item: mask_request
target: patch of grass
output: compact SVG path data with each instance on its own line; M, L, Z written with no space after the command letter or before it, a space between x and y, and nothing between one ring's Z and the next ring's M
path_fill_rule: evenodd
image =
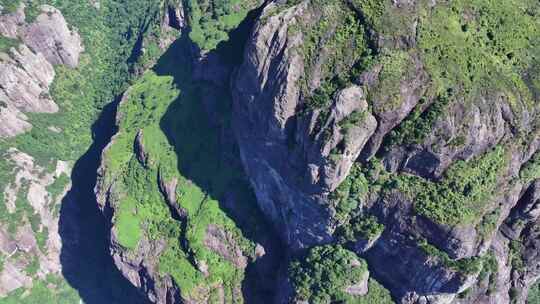
M21 2L21 0L3 0L1 4L0 2L0 6L2 6L3 7L2 14L9 13L7 14L15 12L19 6Z
M118 240L121 245L126 248L130 249L134 249L136 248L141 237L142 231L141 233L140 218L136 214L136 202L130 197L123 200L118 211L118 216L116 217L115 224L116 229L118 232Z
M531 104L531 93L523 81L524 71L535 61L540 44L540 40L530 37L538 37L540 27L538 15L538 11L533 9L538 4L527 0L514 0L497 3L487 0L458 0L424 9L419 24L418 43L426 67L440 93L450 88L464 96L468 101L486 90L504 93L516 106L519 101Z
M40 265L38 258L34 256L30 262L25 269L26 274L32 277L33 276L38 272Z
M368 98L373 104L374 110L381 112L390 111L398 108L402 102L401 89L401 83L407 75L411 73L414 66L410 54L405 51L399 50L386 50L377 57L376 60L382 67L379 75L377 84L368 90Z

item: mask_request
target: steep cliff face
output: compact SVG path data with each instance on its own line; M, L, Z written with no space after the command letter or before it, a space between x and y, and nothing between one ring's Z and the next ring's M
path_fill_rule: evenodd
M538 103L538 41L530 38L538 35L538 2L517 1L499 6L483 0L444 2L410 1L306 1L277 2L269 4L253 30L241 65L232 84L234 100L234 124L243 162L261 207L293 251L321 244L340 242L366 259L374 276L390 289L394 297L404 303L486 303L525 302L528 286L538 279L536 272L540 262L535 253L537 222L535 199ZM309 300L310 294L302 293L297 299Z
M234 159L235 145L226 117L230 101L228 95L226 82L232 69L215 50L206 48L217 43L211 35L192 41L185 27L215 27L228 32L230 26L221 29L220 19L198 19L196 2L186 1L183 13L186 18L172 23L184 26L182 35L160 59L154 67L125 92L119 105L116 120L118 131L104 151L95 192L104 214L109 216L112 224L110 250L116 265L124 276L153 303L243 303L246 296L244 286L247 269L265 254L265 250L253 233L257 230L255 222L263 220L258 214L239 162ZM243 16L258 3L254 2L247 7L225 3L228 12ZM179 11L169 6L171 12Z

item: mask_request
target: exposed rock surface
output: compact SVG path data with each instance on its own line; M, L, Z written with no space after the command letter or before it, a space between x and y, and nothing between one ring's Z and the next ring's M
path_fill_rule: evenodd
M78 65L80 53L84 50L78 33L69 29L65 20L59 10L51 6L43 5L41 8L41 12L37 17L35 21L30 24L25 26L23 30L19 32L19 36L24 43L37 53L42 53L47 60L52 64L62 64L73 68Z
M336 94L326 119L321 122L322 126L317 132L316 125L323 115L322 111L316 110L305 115L301 115L302 96L298 84L305 73L303 60L297 50L303 42L300 34L291 30L298 18L312 18L308 2L304 2L275 14L276 4L267 5L263 14L265 22L258 23L253 30L253 35L247 46L244 62L240 67L233 85L234 105L234 125L244 163L256 192L260 207L278 228L286 241L294 248L300 248L330 241L334 225L332 218L333 209L325 207L324 200L345 179L352 164L377 126L376 120L367 110L365 92L358 86L348 87ZM354 112L363 113L362 122L354 127L345 135L339 124ZM332 155L335 149L342 149L341 155Z
M0 15L0 35L14 40L20 46L11 48L6 52L0 52L0 117L3 122L0 128L0 137L11 137L29 130L31 125L24 113L54 113L58 111L58 107L49 94L49 88L55 76L53 65L63 64L73 68L78 65L79 56L83 49L80 36L74 31L70 30L62 14L53 7L45 5L41 7L41 12L33 22L28 25L25 21L24 4L21 4L15 13Z
M60 202L58 197L52 197L46 189L62 175L71 173L67 163L58 160L55 171L49 174L41 167L34 163L34 159L30 156L15 149L10 149L6 157L14 164L15 177L13 183L7 185L6 189L2 189L5 199L2 203L6 205L10 217L16 218L15 212L27 209L32 211L21 218L23 224L16 229L14 234L7 225L0 226L0 249L5 257L0 275L0 296L4 296L8 293L20 287L32 287L32 281L27 269L34 259L37 263L37 274L38 278L44 278L49 274L59 274L62 267L60 261L61 244L57 216L54 209L58 210ZM69 189L69 183L64 185L63 194Z
M379 30L380 24L367 31L370 47L383 58L368 67L350 83L327 96L328 103L324 109L309 108L310 97L325 80L321 66L328 51L321 41L312 46L322 59L313 66L308 66L305 44L314 43L308 35L321 29L303 32L300 26L316 21L320 14L314 1L297 1L292 4L270 3L253 29L245 53L232 85L234 101L233 122L244 165L256 193L259 205L293 251L335 241L334 228L343 224L339 207L334 199L354 163L367 170L372 163L380 163L382 167L364 175L379 182L373 189L362 180L352 182L369 188L361 199L354 198L358 205L356 214L372 214L385 226L384 233L368 244L360 238L356 243L357 253L366 258L375 277L383 283L401 303L525 303L528 286L538 280L540 257L538 253L538 175L528 180L522 176L525 167L535 165L538 160L532 157L539 147L537 130L538 94L528 107L526 97L515 99L503 88L482 88L473 96L450 90L443 94L433 94L435 78L424 53L419 47L419 20L424 12L445 4L414 1L389 1L386 10L401 24L390 33ZM456 224L446 223L419 213L419 204L397 177L394 184L383 181L390 176L419 178L438 187L448 177L444 174L455 164L472 163L497 148L504 147L504 165L492 182L494 187L480 209L473 221ZM399 78L389 85L385 77L395 65L394 54L405 62ZM426 119L432 119L421 137L406 129L412 121ZM371 12L354 1L349 1L364 22ZM482 267L466 272L461 268L476 263ZM318 33L327 38L334 34L330 31ZM526 72L515 77L527 78ZM399 134L409 134L398 140ZM490 262L490 255L498 262ZM304 79L309 79L306 89Z

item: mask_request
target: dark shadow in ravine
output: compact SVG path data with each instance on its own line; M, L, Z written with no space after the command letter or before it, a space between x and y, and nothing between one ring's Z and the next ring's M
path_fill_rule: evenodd
M220 206L242 231L243 235L265 247L266 255L248 266L242 288L246 303L273 303L279 265L284 259L284 248L275 232L257 207L255 196L244 173L231 125L232 101L229 85L231 76L236 67L242 62L244 47L255 20L260 13L261 9L252 11L240 26L231 32L229 41L220 43L217 48L207 55L208 60L203 63L194 63L198 51L197 46L185 35L174 43L160 59L153 70L159 75L172 76L181 93L179 98L172 103L159 123L178 156L178 169L181 174L192 181L211 197L219 201Z
M110 215L103 215L99 209L94 193L97 177L96 173L99 165L101 152L116 131L115 122L116 108L118 104L118 100L106 106L92 128L94 136L94 142L88 150L75 164L71 175L72 187L63 199L60 213L59 230L62 241L62 248L60 257L63 275L71 286L76 289L83 300L87 304L118 304L122 303L137 304L148 303L143 295L138 292L135 287L126 280L115 266L109 251L110 229Z

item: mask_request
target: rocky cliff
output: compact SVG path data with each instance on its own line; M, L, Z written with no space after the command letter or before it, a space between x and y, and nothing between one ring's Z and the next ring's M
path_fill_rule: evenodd
M12 137L28 130L32 127L24 113L54 113L58 111L58 106L50 97L49 90L55 76L53 65L61 64L74 68L78 65L79 55L83 50L81 39L77 32L70 30L62 14L52 6L45 5L41 6L39 15L32 22L26 23L25 6L22 2L15 12L0 15L0 39L5 42L0 50L0 103L0 116L4 122L0 128L0 137Z
M528 38L538 35L538 3L517 0L519 8L495 5L485 1L313 1L277 1L269 4L254 28L232 86L234 99L233 122L244 165L257 196L259 205L294 252L320 244L341 243L366 259L374 276L402 303L525 303L528 285L538 279L535 237L539 221L535 211L536 153L538 149L537 108L539 87L537 79L539 43ZM296 299L313 301L310 295L296 290Z

